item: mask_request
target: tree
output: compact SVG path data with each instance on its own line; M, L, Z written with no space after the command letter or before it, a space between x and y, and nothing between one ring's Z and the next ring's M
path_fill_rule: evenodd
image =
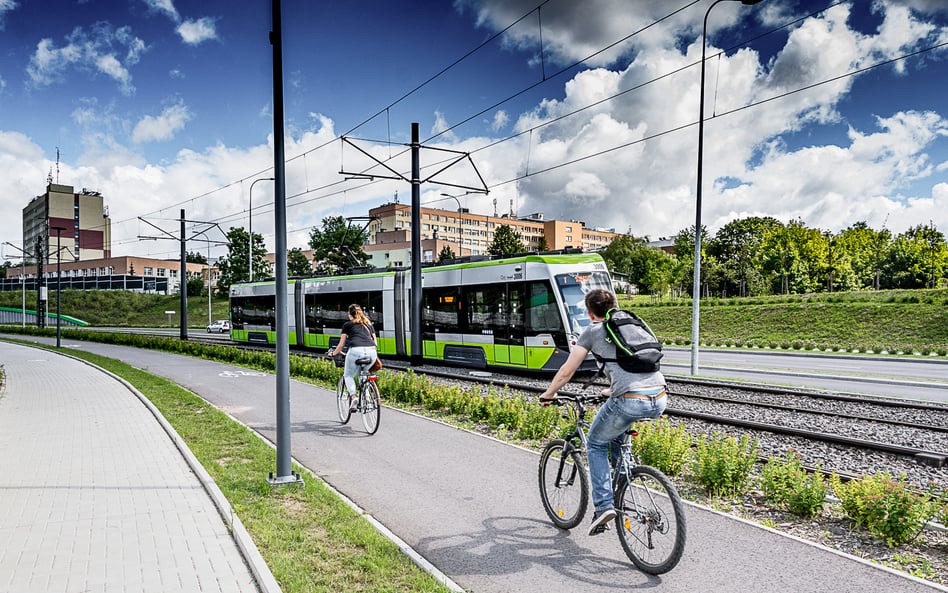
M135 274L134 262L130 262L129 266L128 275L134 276Z
M891 240L888 230L876 231L870 228L865 221L860 221L843 230L835 237L834 252L838 250L842 256L846 258L853 277L851 287L839 286L843 290L856 290L872 288L878 289L879 273Z
M545 235L540 237L538 244L537 250L541 252L550 250L549 244L546 239Z
M240 282L249 281L248 258L248 232L242 227L231 227L226 236L228 241L228 255L219 259L217 266L220 272L217 288L219 294L227 294L231 285ZM253 279L261 279L270 275L270 265L265 258L267 251L261 234L253 233Z
M487 251L492 255L508 255L520 253L524 253L526 249L522 241L522 236L516 232L508 225L502 224L495 230L493 240Z
M369 238L363 229L357 229L348 224L342 216L333 216L322 219L322 230L315 227L310 231L309 247L314 250L314 262L317 273L345 273L356 267L365 266L368 259L362 248Z
M202 294L204 287L204 278L199 275L188 276L186 286L187 296L199 296Z
M721 274L722 292L742 296L761 293L764 289L760 272L756 264L756 257L759 252L760 245L767 230L780 226L780 222L771 217L750 217L732 221L726 224L708 241L707 252L719 262Z
M288 276L298 276L302 277L311 276L313 271L311 262L306 256L300 248L294 248L288 251L287 260Z
M187 252L186 257L186 263L208 264L207 260L205 256L199 252Z
M925 226L920 225L911 228L896 237L891 246L884 267L882 286L886 288L923 288L938 284L948 265L944 235L936 230L933 225Z
M438 257L438 262L442 262L446 260L450 260L456 257L450 246L445 245L441 250Z

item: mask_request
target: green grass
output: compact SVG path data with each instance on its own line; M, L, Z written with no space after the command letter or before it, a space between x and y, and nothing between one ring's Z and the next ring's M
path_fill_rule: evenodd
M168 317L165 312L173 309L172 325L178 328L180 312L180 295L169 296L120 291L88 290L63 290L60 299L60 310L62 314L72 316L96 326L127 327L168 327ZM188 322L189 327L205 327L208 317L208 300L206 295L187 298ZM227 298L213 297L211 304L211 319L229 319L229 304ZM0 306L20 309L22 305L22 295L20 291L0 292ZM36 310L36 291L26 291L26 309ZM55 289L49 289L48 311L55 312L56 302Z
M772 343L791 342L796 340L845 349L896 346L917 351L926 346L937 348L948 346L948 290L934 291L887 291L876 293L854 293L751 298L745 299L711 299L707 302L703 301L700 310L700 333L702 342L721 344L739 341L745 345L767 346ZM661 339L690 338L692 310L690 300L680 300L676 303L651 304L646 296L620 300L621 306L631 308L644 318Z
M892 349L920 352L924 348L948 351L948 289L809 294L703 300L701 306L701 340L707 344L737 343L762 347L798 341L841 350ZM171 323L177 328L180 302L179 296L152 295L118 291L63 291L60 311L96 326L141 327L167 327L168 319L164 311L175 310ZM659 301L646 296L620 297L620 306L635 309L664 341L679 344L691 337L691 299L668 299ZM203 327L207 322L207 295L188 299L189 327ZM227 298L217 298L212 301L211 319L229 318ZM0 306L19 308L21 303L20 292L0 292ZM27 308L35 308L35 293L27 293ZM55 304L55 296L51 294L51 303Z
M304 486L271 487L265 478L276 466L275 451L250 431L192 393L163 378L157 377L118 361L87 352L73 351L71 355L87 360L127 380L152 401L183 439L220 488L247 529L284 592L437 592L449 590L415 564L367 521L342 501L317 478L304 474Z

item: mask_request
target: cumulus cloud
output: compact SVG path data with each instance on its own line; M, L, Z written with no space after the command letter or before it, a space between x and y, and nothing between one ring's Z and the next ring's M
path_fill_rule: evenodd
M0 0L0 31L4 30L5 24L5 14L13 10L18 6L16 0Z
M65 45L58 47L52 39L46 38L40 40L27 68L31 84L36 87L48 86L65 81L65 72L71 68L95 74L104 74L118 83L120 91L126 95L130 95L135 91L129 67L138 62L142 53L147 51L147 46L142 40L134 35L129 27L123 27L115 30L107 23L99 23L88 32L81 27L76 28L67 36ZM117 55L117 50L123 50L123 55Z
M801 21L787 31L783 47L765 61L752 48L721 54L715 42L734 26L752 26L754 19L783 24L791 20L785 5L765 11L722 2L709 22L705 125L703 222L712 232L737 216L766 215L785 220L802 217L811 226L838 229L862 219L876 224L909 218L911 212L928 220L935 194L911 197L945 163L932 161L931 152L945 135L945 115L932 112L879 113L874 125L848 123L843 107L857 78L846 74L933 44L945 31L925 19L925 9L938 9L935 2L904 0L872 4L880 20L876 31L857 31L850 26L851 6L840 5ZM476 154L479 166L496 174L487 183L500 184L488 198L474 198L486 212L497 194L514 194L524 212L544 211L548 217L582 220L589 225L653 236L668 236L694 224L697 122L702 9L677 14L598 56L563 86L563 96L546 98L516 118L515 129L525 134ZM601 0L589 4L551 3L542 7L544 55L567 65L640 29L671 9L662 3L624 2ZM509 24L533 8L528 1L460 0L455 4L476 13L482 26L496 30ZM789 148L782 138L786 133L813 133L826 126L849 131L849 135L827 135L823 143ZM507 42L522 48L539 47L535 18L532 26L517 26ZM884 66L906 74L913 62ZM948 225L948 213L933 216Z
M143 0L145 4L155 11L163 13L176 22L180 21L180 16L173 3L172 0Z
M193 116L184 104L179 103L165 108L158 117L149 115L142 118L135 126L132 133L132 140L137 144L156 141L165 141L173 138L176 132L184 128L187 121Z
M183 19L174 5L172 0L142 0L153 10L169 17L176 26L176 31L184 43L191 45L197 45L203 42L217 37L216 28L216 19L209 17L202 17L198 19Z
M209 17L203 17L197 20L186 20L178 26L177 31L184 42L190 45L197 45L204 41L216 38L216 31L215 20Z

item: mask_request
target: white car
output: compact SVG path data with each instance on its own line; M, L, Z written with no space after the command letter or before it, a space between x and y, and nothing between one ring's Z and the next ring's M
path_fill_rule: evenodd
M210 333L215 332L220 333L229 332L231 329L231 322L228 320L218 320L207 326L207 332Z

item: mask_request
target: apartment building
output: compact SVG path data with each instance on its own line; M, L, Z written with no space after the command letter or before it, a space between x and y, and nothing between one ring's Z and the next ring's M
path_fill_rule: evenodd
M524 246L529 250L540 250L545 239L545 248L551 250L573 247L589 251L596 251L608 245L619 233L609 230L590 229L581 221L545 220L541 212L524 217L515 217L508 214L497 216L474 214L463 208L459 211L420 207L423 262L436 260L442 248L447 246L458 256L486 254L498 227L504 224L520 235ZM405 260L410 260L411 218L411 206L407 204L387 203L369 210L369 216L373 219L367 230L369 237L365 251L372 257L371 264L381 267L389 265L408 265Z
M72 186L49 183L45 193L32 199L22 211L23 239L23 249L35 258L38 244L46 264L56 260L57 241L63 251L62 259L76 261L93 260L111 257L110 219L100 192L84 189L77 193Z

